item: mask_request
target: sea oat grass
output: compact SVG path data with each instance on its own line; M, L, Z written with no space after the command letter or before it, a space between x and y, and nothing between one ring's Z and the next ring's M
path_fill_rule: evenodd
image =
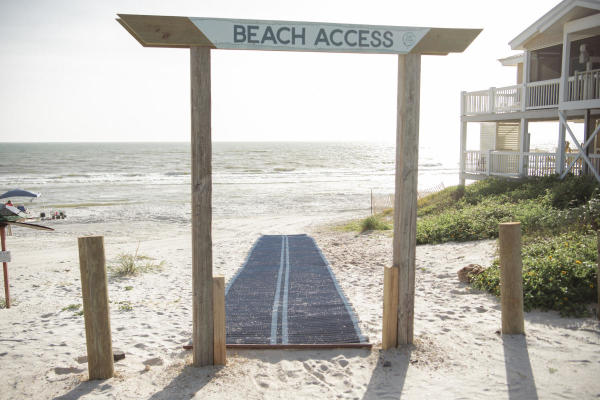
M118 255L117 258L116 263L109 265L108 269L113 276L120 277L135 276L142 273L156 271L162 269L164 265L164 261L156 262L153 258L143 255L138 254L139 246L134 254L129 254L123 253Z

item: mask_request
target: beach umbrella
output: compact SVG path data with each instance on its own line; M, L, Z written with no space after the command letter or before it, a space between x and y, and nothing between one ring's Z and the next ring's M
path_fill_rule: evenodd
M1 195L0 194L0 199L15 197L26 197L35 198L39 197L42 193L36 193L21 189L15 189L7 192Z

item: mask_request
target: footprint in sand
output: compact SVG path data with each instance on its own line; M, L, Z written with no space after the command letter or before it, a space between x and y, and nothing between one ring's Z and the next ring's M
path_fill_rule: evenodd
M142 362L146 366L159 366L164 364L164 361L159 357L156 357L148 359Z
M55 374L60 375L79 373L80 373L84 371L84 369L82 369L74 367L55 367L54 370Z

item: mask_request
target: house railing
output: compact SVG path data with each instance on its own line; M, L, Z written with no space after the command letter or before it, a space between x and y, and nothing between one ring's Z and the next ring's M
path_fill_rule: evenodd
M487 114L493 112L493 106L491 106L490 98L490 90L477 91L473 92L465 92L463 100L464 101L465 113L466 115L483 114Z
M520 111L521 109L522 90L521 85L514 85L510 86L501 88L494 88L493 94L495 98L494 101L494 108L498 113L513 112Z
M576 71L573 77L569 81L568 95L570 101L578 101L594 99L598 99L600 94L600 69L585 71L582 72Z
M560 79L540 81L498 88L493 87L487 90L468 92L463 92L463 99L464 115L472 115L498 113L508 113L536 109L555 108L559 105ZM600 69L590 71L578 72L568 80L567 101L577 101L595 99L600 99ZM527 100L523 106L523 99Z
M531 176L548 176L556 173L556 167L557 153L527 152L493 151L466 151L464 172L468 174L483 176L503 176L508 177ZM584 174L588 165L580 157L575 163L570 172L576 175ZM596 171L600 171L600 154L590 154L588 156ZM563 169L566 169L577 157L577 153L566 153Z
M560 79L554 79L545 81L533 82L528 83L525 87L527 91L527 109L533 109L552 108L557 106L559 102Z

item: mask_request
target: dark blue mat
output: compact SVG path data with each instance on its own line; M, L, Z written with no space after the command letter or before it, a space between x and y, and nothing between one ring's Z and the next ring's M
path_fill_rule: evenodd
M328 263L313 239L306 235L265 235L258 239L243 265L226 287L226 322L227 344L285 345L310 344L319 345L353 343L367 343L366 338L361 334L355 314L338 284Z

